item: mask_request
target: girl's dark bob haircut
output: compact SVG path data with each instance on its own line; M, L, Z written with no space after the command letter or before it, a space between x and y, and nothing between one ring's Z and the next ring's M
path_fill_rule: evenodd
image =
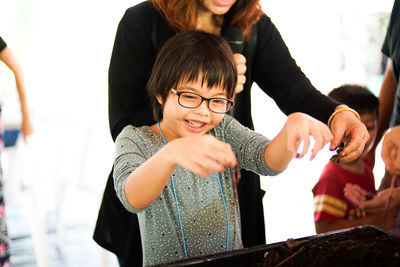
M237 71L233 54L229 44L219 36L201 31L194 30L178 33L165 42L160 50L155 62L147 87L149 97L153 107L153 116L156 121L160 121L163 116L163 106L157 102L156 96L161 96L162 103L165 103L167 96L171 93L170 88L176 88L179 83L195 82L201 79L202 86L205 83L208 88L217 86L227 91L227 98L233 98L237 81Z

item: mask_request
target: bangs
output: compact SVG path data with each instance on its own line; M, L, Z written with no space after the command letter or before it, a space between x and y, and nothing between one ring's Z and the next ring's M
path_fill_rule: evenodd
M191 51L183 49L179 53L175 54L177 58L173 67L169 72L171 80L176 81L175 86L179 83L194 82L200 79L202 85L206 85L208 89L216 86L227 91L227 97L233 97L237 81L237 75L235 61L229 45L220 42L216 42L206 34L202 39L190 40L193 42L189 45L196 48ZM204 42L209 44L204 46ZM212 47L216 49L209 49Z
M234 92L234 83L232 83L232 77L229 77L229 73L221 71L220 69L211 70L210 68L202 69L204 68L197 68L195 67L187 71L186 73L182 73L182 76L178 77L181 79L173 86L176 87L180 84L188 83L193 82L201 82L201 86L205 86L210 89L214 87L218 87L222 91L226 92L227 96L232 99Z

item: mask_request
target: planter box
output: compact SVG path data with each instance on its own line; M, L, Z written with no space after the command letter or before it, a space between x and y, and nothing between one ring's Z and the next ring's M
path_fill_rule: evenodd
M284 267L293 266L363 266L400 266L400 238L390 233L373 226L361 226L333 232L322 234L271 244L259 246L198 258L158 266L238 266L242 267L261 266L280 266Z

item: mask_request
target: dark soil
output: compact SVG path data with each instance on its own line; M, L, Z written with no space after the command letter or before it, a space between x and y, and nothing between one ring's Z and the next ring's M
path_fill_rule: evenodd
M289 240L272 249L267 249L264 255L264 259L245 265L250 267L267 266L280 266L284 267L295 266L342 266L400 266L400 238L374 227L359 227L346 231L338 232L334 234L320 235L301 240Z
M179 266L195 266L218 267L222 266L237 267L311 267L394 267L400 267L400 238L394 235L373 226L362 226L340 231L306 237L273 244L263 245L197 258L164 265L159 265L164 267Z

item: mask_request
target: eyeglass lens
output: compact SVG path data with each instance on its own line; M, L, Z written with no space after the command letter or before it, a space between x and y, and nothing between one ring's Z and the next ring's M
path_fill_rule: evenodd
M188 92L184 92L179 95L179 103L183 106L189 108L195 108L201 105L201 104L203 100L208 101L208 106L211 111L218 113L223 113L229 110L231 104L228 100L221 98L214 98L208 99L204 98L199 95L192 93Z

